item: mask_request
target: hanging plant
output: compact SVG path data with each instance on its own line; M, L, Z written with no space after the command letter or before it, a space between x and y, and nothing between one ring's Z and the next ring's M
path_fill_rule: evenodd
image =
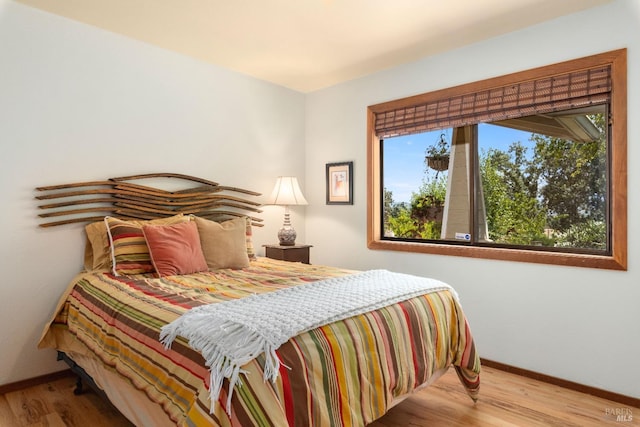
M425 152L425 161L428 167L439 172L447 170L449 165L450 148L448 143L445 138L445 134L441 133L437 142L427 148Z

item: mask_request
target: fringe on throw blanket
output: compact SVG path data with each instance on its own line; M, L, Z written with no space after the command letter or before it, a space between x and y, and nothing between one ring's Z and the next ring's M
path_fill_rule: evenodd
M246 374L241 367L265 352L264 379L273 381L277 378L281 362L275 350L291 338L305 331L428 293L447 289L457 298L457 294L450 286L437 280L382 270L373 270L365 272L309 283L264 294L258 294L237 300L201 306L192 309L161 329L160 340L167 350L178 335L185 337L193 349L201 352L210 371L210 384L211 414L213 412L225 378L229 379L229 390L226 405L227 414L231 414L231 402L234 386L241 385L240 374Z

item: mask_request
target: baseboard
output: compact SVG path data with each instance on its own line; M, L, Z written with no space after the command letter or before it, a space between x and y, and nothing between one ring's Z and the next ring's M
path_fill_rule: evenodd
M16 382L3 385L0 385L0 396L11 392L17 391L42 384L49 382L56 381L56 380L74 375L70 369L67 369L60 371L32 378Z
M616 402L636 408L640 408L640 399L592 387L555 377L497 362L481 358L481 364L485 366L518 375L565 388Z

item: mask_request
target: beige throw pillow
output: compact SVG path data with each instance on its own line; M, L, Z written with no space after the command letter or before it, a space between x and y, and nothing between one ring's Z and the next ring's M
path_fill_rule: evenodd
M246 218L242 217L220 223L198 217L194 217L198 229L202 250L206 260L209 269L219 269L224 268L241 269L249 266L249 258L247 254L246 232L247 224Z

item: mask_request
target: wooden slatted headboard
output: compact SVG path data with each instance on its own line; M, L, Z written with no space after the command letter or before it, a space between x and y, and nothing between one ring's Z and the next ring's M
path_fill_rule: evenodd
M254 226L263 226L262 219L253 215L262 212L259 208L262 204L250 198L262 195L255 192L239 188L223 186L211 181L191 176L171 173L153 173L113 178L102 181L96 181L39 187L35 189L42 194L36 196L37 200L49 202L38 206L42 212L38 216L46 221L38 225L42 227L49 227L73 223L100 221L107 215L123 219L150 219L166 217L181 213L192 214L205 218L220 221L234 217L249 216ZM168 179L173 181L180 180L181 188L173 191L132 182L150 179L155 183Z

